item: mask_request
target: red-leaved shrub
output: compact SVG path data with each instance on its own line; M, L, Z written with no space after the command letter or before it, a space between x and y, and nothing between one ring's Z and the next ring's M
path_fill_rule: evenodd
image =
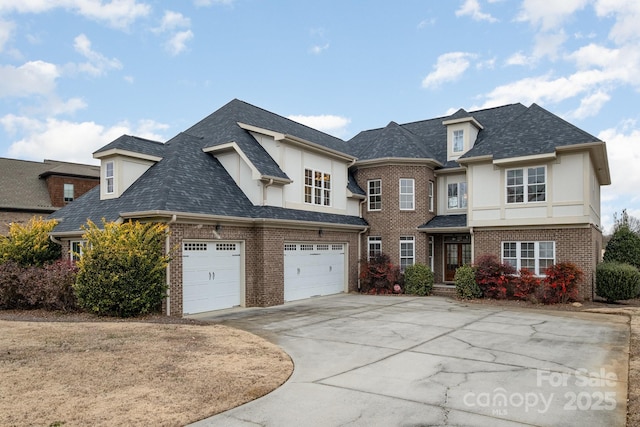
M513 288L513 297L522 300L528 300L536 295L541 285L541 278L534 275L534 273L527 269L521 269L519 276L515 276L512 280Z
M583 279L583 273L575 264L568 262L562 262L551 266L545 271L544 286L542 297L542 301L546 304L565 303L571 300L576 300L578 296L578 285Z
M483 255L477 258L475 264L475 275L476 281L481 290L485 298L504 299L511 297L513 294L513 290L511 282L512 276L516 273L516 269L511 265L499 262L498 258L494 255Z
M361 264L360 275L361 291L366 293L375 294L386 294L394 292L394 285L400 281L400 271L399 267L391 263L389 255L382 253L368 260L363 260Z
M72 310L76 308L76 300L73 289L73 285L78 271L76 266L68 261L59 260L41 267L33 266L22 267L13 262L6 262L0 265L0 307L8 309L18 308L33 309L39 308L49 310Z

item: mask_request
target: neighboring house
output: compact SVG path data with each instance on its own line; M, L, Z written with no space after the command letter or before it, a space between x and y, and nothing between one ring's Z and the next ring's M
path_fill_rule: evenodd
M167 274L169 293L165 306L166 314L180 315L238 306L268 306L313 296L358 290L358 261L383 251L403 268L419 261L433 267L438 284L452 284L454 269L484 254L492 254L519 267L528 267L540 275L546 266L562 261L576 262L588 277L580 297L591 299L595 266L601 250L600 207L600 186L610 183L605 143L537 106L510 105L468 113L462 109L450 116L402 125L392 122L384 128L362 132L347 142L235 99L165 144L124 135L93 154L101 163L101 185L51 217L62 220L53 233L70 253L81 246L81 227L89 219L95 222L134 219L169 223L167 249L174 252Z
M99 166L48 160L38 162L4 158L0 158L0 234L7 235L9 224L26 222L35 216L45 217L67 204L99 184L100 170Z

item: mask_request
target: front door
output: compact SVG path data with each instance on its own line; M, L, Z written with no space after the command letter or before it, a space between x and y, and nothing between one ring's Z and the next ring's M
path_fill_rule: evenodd
M454 281L455 273L456 269L463 265L471 263L471 243L445 243L445 281Z

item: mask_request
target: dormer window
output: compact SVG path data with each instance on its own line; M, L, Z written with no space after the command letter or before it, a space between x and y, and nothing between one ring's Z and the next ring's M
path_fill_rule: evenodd
M462 130L455 130L453 133L453 152L456 153L461 153L464 149L464 131Z
M305 185L304 189L305 195L305 203L323 206L331 206L331 175L327 173L322 172L309 169L305 169Z
M114 161L110 161L105 164L105 173L106 189L106 193L110 194L114 193Z

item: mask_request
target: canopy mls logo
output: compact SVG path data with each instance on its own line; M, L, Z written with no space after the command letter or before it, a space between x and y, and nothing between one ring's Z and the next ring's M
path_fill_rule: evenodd
M536 387L549 389L571 388L563 393L537 391L517 392L509 392L503 387L496 388L491 391L478 393L472 392L466 393L463 398L464 405L470 408L481 408L490 409L493 416L506 416L509 409L517 408L527 413L534 411L541 414L547 413L553 404L562 405L562 409L568 411L585 411L589 410L598 411L610 411L615 409L617 404L615 391L606 390L605 388L613 388L617 386L618 379L616 373L608 372L603 368L596 372L591 372L587 369L582 368L571 372L554 372L546 370L536 370Z

